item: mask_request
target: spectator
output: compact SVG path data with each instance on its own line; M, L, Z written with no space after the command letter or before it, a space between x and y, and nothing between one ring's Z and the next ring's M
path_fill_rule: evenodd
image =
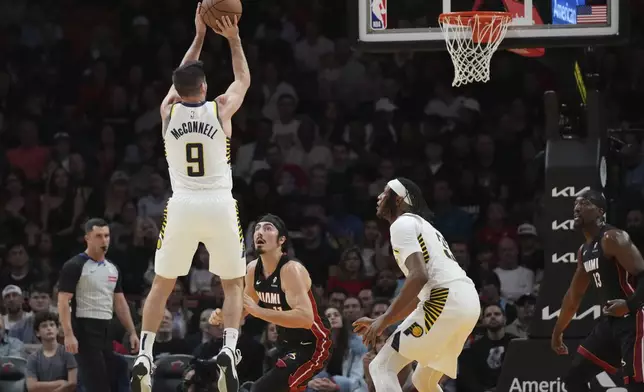
M341 310L343 309L344 303L347 298L347 292L343 289L337 288L329 291L328 306Z
M370 312L369 317L375 319L385 313L390 305L390 300L386 299L376 299L373 304Z
M364 315L364 310L359 298L352 296L348 296L345 300L342 309L342 315L346 320L350 324L351 324L358 319Z
M340 258L340 262L337 267L332 266L329 280L327 286L327 290L332 290L337 287L344 289L348 295L357 296L362 290L371 286L371 282L367 278L364 273L364 262L360 250L356 246L345 250Z
M448 180L439 179L434 182L433 191L433 199L434 225L448 241L452 241L456 239L471 238L472 228L472 220L469 214L461 209L453 205L451 201L452 197L452 190Z
M468 276L474 283L477 288L480 288L480 265L475 262L472 262L471 257L470 251L468 243L460 241L455 241L450 244L450 249L453 255L460 266L466 272Z
M84 208L84 201L80 195L70 182L68 171L61 166L57 166L49 175L46 181L46 188L45 193L42 197L41 212L41 222L43 230L49 231L61 241L69 242Z
M517 299L522 295L532 293L534 281L534 272L522 266L518 265L518 250L516 242L512 239L507 237L500 240L498 244L498 250L499 266L494 271L499 277L501 284L501 292L503 296L513 301Z
M211 291L211 285L213 278L213 274L208 270L209 262L209 254L204 245L200 243L194 258L193 259L193 265L190 270L189 276L190 288L190 294L195 294L199 295L207 293Z
M491 202L486 209L485 222L483 227L477 232L476 236L478 244L496 246L503 237L514 237L516 233L516 229L507 223L507 220L505 208L500 202Z
M154 350L153 354L155 358L166 355L173 354L190 354L190 349L184 338L173 338L173 317L169 310L166 309L155 339L153 350Z
M363 234L360 243L360 247L366 276L371 277L375 277L377 271L383 268L383 266L386 262L386 258L389 254L390 250L390 243L383 236L378 225L378 221L373 219L365 221Z
M516 337L505 332L505 328L506 320L502 309L497 305L488 305L483 310L483 324L486 329L486 334L472 344L469 349L465 350L461 355L460 362L461 377L458 378L459 384L459 390L470 392L483 392L495 389L500 375L505 354L510 341Z
M36 182L40 180L48 162L50 155L50 149L39 144L39 131L36 122L30 119L26 119L21 121L19 126L20 146L11 150L7 151L7 158L9 162L13 167L21 170L25 175L28 181Z
M23 343L19 340L15 338L8 336L5 326L4 317L0 319L0 357L23 357L25 353Z
M375 284L373 288L373 293L375 297L392 298L396 291L397 287L396 274L390 269L384 269L379 271L376 278Z
M536 274L543 270L544 266L544 256L543 252L539 247L539 240L537 234L537 230L535 226L529 223L524 223L519 226L517 230L517 234L519 241L520 253L519 260L519 264L524 266L532 270Z
M321 222L316 218L312 217L302 218L301 228L303 236L300 240L294 240L294 246L295 252L309 272L314 285L325 286L327 283L329 271L329 267L338 263L338 256L335 249L332 248L326 240L324 231L323 231Z
M35 333L42 343L42 347L28 357L27 364L27 388L28 392L39 391L72 392L76 391L77 381L77 364L73 355L65 351L65 347L57 342L59 327L58 317L55 313L44 311L36 314L33 324Z
M358 297L363 306L365 314L369 314L371 311L373 304L374 300L373 293L371 289L363 289L358 293Z
M355 352L350 344L350 336L354 334L350 331L351 325L343 320L338 309L333 308L329 308L324 312L329 321L332 329L333 350L332 354L327 363L326 368L315 376L308 384L307 392L325 392L329 391L350 392L366 391L366 386L364 382L364 369L362 363L362 358L366 351L366 349Z
M521 338L527 338L529 333L529 327L534 314L536 303L536 298L531 295L522 295L516 302L517 318L509 325L505 329L506 333Z
M148 194L140 198L137 207L138 214L142 217L148 217L158 224L160 224L162 220L167 201L170 195L167 189L165 179L158 173L154 173L149 177L150 185Z
M3 302L7 313L2 316L4 329L9 331L18 323L30 317L30 313L24 311L23 309L24 299L22 290L17 285L6 285L2 291Z
M186 308L184 293L186 292L184 282L178 279L175 284L174 290L169 297L167 303L167 309L170 313L172 317L172 334L173 338L182 339L186 336L188 329L189 321L192 317L192 312Z
M52 307L49 287L47 283L40 283L32 286L29 295L28 303L31 310L31 314L22 320L14 324L9 332L9 336L19 339L25 344L25 350L27 354L31 354L41 348L41 343L36 334L38 327L34 325L36 314L44 312L55 312L55 308Z
M7 249L6 259L7 263L7 272L0 277L0 287L5 287L10 285L15 286L21 289L21 293L28 291L30 286L39 280L39 277L32 268L29 262L29 255L26 246L21 243L16 243L9 246Z

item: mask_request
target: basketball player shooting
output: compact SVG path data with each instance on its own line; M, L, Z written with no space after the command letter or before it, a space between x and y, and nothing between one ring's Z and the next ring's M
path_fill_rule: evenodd
M634 245L627 233L605 223L604 214L607 205L606 200L600 192L593 190L588 190L577 197L574 206L574 226L583 233L585 240L578 251L578 263L569 288L564 296L560 314L553 331L551 342L552 349L561 356L569 353L563 341L563 333L575 315L591 281L598 292L603 308L603 316L578 348L565 380L567 390L571 392L589 391L588 382L603 370L614 375L620 367L629 391L644 391L643 375L644 371L643 349L644 329L644 261L640 252Z
M257 259L248 264L244 300L244 317L248 314L278 326L278 359L274 367L252 384L251 392L291 392L304 391L309 380L326 366L332 344L328 322L324 316L320 315L311 287L311 278L305 267L299 262L292 260L283 252L287 231L283 220L273 214L267 214L259 219L254 232L254 242L258 255ZM221 312L218 308L211 314L210 323L217 325L222 322Z
M476 324L480 314L480 304L478 294L473 283L455 260L444 237L429 222L432 215L418 186L408 179L400 178L390 181L378 198L377 216L390 222L391 244L395 258L406 279L399 295L384 314L376 319L362 318L354 322L354 331L363 336L364 343L373 346L378 336L389 326L404 319L370 364L369 371L377 392L402 392L397 376L405 366L414 361L419 363L411 378L415 387L419 392L438 392L442 390L439 384L443 374L456 379L457 360L466 341Z
M231 49L234 80L225 93L213 101L206 101L207 85L202 63L198 62L207 28L200 14L200 3L195 14L196 35L181 64L172 74L173 85L161 105L160 110L163 121L163 134L173 194L168 203L155 254L155 276L150 293L144 305L140 351L132 371L132 392L150 391L154 341L168 298L174 287L176 278L188 274L194 253L201 241L210 252L210 272L220 276L225 296L223 307L224 343L222 350L214 359L220 368L218 386L220 392L238 392L238 382L235 366L240 359L236 346L243 305L243 277L245 273L245 259L244 242L238 219L236 202L232 195L232 177L230 163L231 118L240 107L250 84L250 74L238 33L237 18L224 17L218 20L215 32L227 39Z

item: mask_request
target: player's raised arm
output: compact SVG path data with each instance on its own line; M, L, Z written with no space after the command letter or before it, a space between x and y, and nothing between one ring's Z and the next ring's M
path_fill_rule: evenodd
M180 66L184 65L189 62L198 61L201 53L207 29L207 28L201 16L201 5L200 1L197 5L195 13L195 36L191 45L185 54L181 62ZM173 84L170 88L166 96L163 100L160 109L162 119L165 125L166 120L170 114L172 105L179 101L179 96Z
M226 16L216 21L217 27L216 32L227 39L231 50L232 63L234 76L234 80L225 93L217 98L217 102L219 110L219 115L222 123L227 123L241 106L251 82L250 72L239 35L238 22L238 15L231 18ZM230 127L224 124L224 131L229 137Z
M302 265L296 262L290 261L281 268L281 285L291 310L283 311L261 308L249 297L245 297L245 308L251 315L277 325L287 328L299 328L310 329L314 321L314 313L311 301L309 297L309 293L311 285L311 281L307 271Z
M578 262L576 270L570 283L570 285L563 299L560 313L554 328L551 341L552 348L559 354L567 354L567 349L563 343L562 337L563 333L575 315L579 307L590 282L590 275L585 271L581 257L582 247L578 249Z
M644 306L644 261L640 252L632 242L629 235L625 231L617 229L613 229L607 231L601 240L602 247L606 256L614 257L621 266L631 275L636 279L637 283L634 291L626 301L622 300L610 300L607 302L608 306L605 312L611 315L620 317L626 314L635 312Z

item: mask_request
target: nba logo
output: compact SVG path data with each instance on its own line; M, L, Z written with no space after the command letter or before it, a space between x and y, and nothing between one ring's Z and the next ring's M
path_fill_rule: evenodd
M371 0L371 30L385 30L387 27L387 0Z

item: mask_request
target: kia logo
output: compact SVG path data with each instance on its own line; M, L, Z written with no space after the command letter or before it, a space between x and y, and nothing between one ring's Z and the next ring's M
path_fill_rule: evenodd
M561 254L556 253L552 254L552 255L551 259L553 264L556 263L575 263L577 260L575 253L571 252L567 253Z
M553 231L566 230L573 230L574 228L574 221L572 220L568 220L560 222L556 220L552 221L551 227Z
M560 197L576 197L580 195L582 193L591 189L589 186L587 186L581 189L576 189L575 187L569 186L560 189L556 187L551 190L551 195L553 198Z

